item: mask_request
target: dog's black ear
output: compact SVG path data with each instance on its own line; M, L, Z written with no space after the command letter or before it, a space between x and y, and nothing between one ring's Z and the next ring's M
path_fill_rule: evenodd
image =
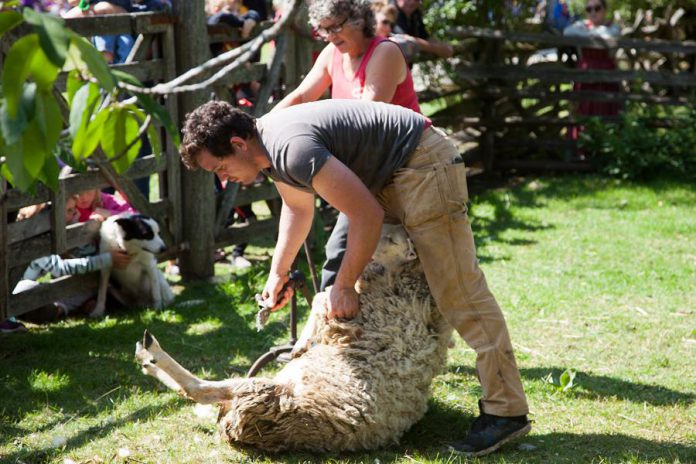
M129 240L135 238L140 234L138 232L139 228L137 222L131 217L124 217L114 220L120 226L124 233L124 240Z
M154 232L148 223L143 219L149 219L149 216L139 215L133 215L117 219L116 221L124 231L125 235L124 240L138 239L139 240L151 240L154 236Z

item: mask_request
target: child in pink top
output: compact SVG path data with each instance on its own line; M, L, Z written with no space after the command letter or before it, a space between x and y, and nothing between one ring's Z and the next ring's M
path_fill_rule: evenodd
M78 194L77 209L79 213L79 222L85 222L91 219L102 221L111 216L126 212L135 213L135 211L129 203L118 196L102 192L98 189L94 189L81 192Z

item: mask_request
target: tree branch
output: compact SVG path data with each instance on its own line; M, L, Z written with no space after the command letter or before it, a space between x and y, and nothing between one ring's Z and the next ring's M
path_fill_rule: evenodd
M201 90L211 86L228 74L246 63L251 56L258 52L265 43L277 37L287 23L293 20L301 0L292 0L290 7L285 15L275 24L252 40L239 47L217 56L177 77L168 82L158 84L150 88L140 87L123 82L119 82L119 87L132 93L145 94L170 94ZM229 63L205 81L196 84L184 85L183 84L212 70L225 63Z

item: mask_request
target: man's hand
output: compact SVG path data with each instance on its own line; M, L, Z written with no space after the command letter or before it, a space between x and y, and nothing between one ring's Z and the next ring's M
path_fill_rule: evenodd
M292 296L294 290L289 285L281 295L281 291L286 283L290 280L287 274L282 275L270 273L261 296L264 305L272 311L275 311L285 306Z
M131 257L124 251L119 250L115 250L110 252L112 259L112 263L113 267L118 268L123 268L127 267L131 260Z
M328 319L340 318L352 319L359 314L359 296L353 287L342 287L332 286L329 291L328 308Z

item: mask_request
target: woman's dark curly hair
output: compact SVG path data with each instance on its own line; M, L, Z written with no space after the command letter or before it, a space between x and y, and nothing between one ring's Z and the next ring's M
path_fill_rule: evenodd
M255 119L250 115L224 101L210 101L187 114L183 129L183 140L180 153L183 162L188 169L195 169L199 166L196 159L201 150L206 150L212 155L219 158L235 153L230 141L230 137L237 136L248 140L256 135Z

